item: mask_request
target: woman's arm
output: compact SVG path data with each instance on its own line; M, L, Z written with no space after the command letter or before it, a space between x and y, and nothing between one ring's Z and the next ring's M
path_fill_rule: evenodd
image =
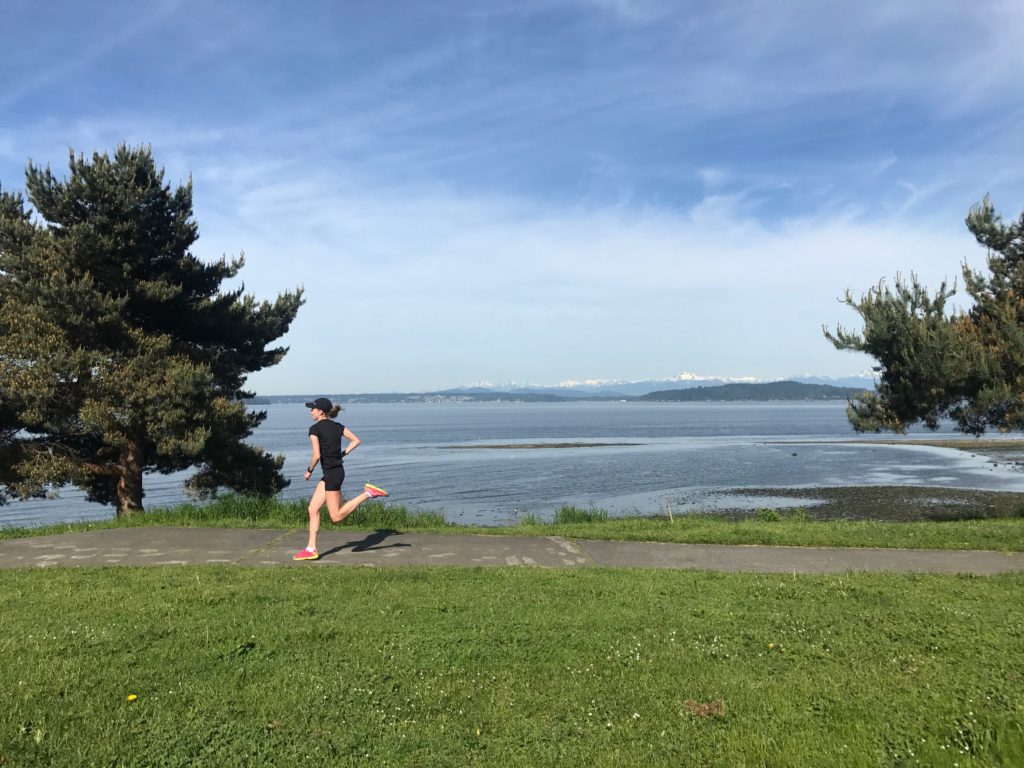
M356 449L361 444L361 440L346 427L343 432L343 437L349 441L347 448L342 453L342 457L346 456Z
M308 480L320 459L320 450L318 437L314 435L310 435L310 437L312 448L312 456L310 464L305 473L305 479Z

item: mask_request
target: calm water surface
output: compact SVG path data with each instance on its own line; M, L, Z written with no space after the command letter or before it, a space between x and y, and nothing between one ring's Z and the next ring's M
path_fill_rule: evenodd
M1010 465L954 449L902 445L848 444L843 441L873 439L855 434L846 420L844 403L477 403L353 404L338 417L365 442L346 463L345 495L356 493L367 480L390 490L394 503L442 512L450 521L505 525L526 511L548 518L561 505L595 506L618 514L657 513L669 504L674 511L720 507L807 505L805 500L786 500L786 489L848 485L912 485L1024 491L1024 474ZM280 494L285 499L307 497L313 487L301 477L310 455L308 412L301 403L264 405L269 415L252 440L274 454L285 454L285 472L292 484ZM15 503L0 508L0 525L26 525L109 518L111 509L87 503L76 489L63 489L59 498ZM145 504L149 509L188 501L183 489L186 473L147 476ZM777 500L743 498L742 488L778 487ZM589 447L554 447L565 442L587 443ZM945 429L937 437L963 437Z

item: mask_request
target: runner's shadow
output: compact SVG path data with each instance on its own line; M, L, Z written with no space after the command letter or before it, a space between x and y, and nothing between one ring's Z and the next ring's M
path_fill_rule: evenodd
M320 554L322 558L346 549L351 549L352 552L364 552L399 547L409 547L413 545L406 543L396 543L378 546L390 536L400 532L393 529L382 529L369 534L365 539L346 543L333 548Z

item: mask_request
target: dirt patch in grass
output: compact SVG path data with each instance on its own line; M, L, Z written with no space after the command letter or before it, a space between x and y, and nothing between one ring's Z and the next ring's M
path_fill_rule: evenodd
M691 699L687 699L684 703L685 708L692 714L698 717L713 717L724 718L726 713L725 703L721 700L712 701L704 703L697 702Z

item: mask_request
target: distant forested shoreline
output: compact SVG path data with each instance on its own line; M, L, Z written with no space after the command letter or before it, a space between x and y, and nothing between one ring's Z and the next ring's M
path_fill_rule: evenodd
M733 401L811 400L847 400L862 394L865 390L861 388L838 387L829 385L803 383L791 381L762 383L738 383L678 390L665 390L652 392L637 398L642 401L671 402Z
M738 383L656 391L640 396L589 395L577 394L557 395L553 393L489 391L467 391L451 390L435 392L330 394L331 399L343 403L491 402L711 402L748 401L775 401L779 400L802 401L847 400L865 392L863 388L839 387L820 384L808 384L792 381L761 383ZM271 395L254 397L248 402L252 405L305 402L319 393L299 395Z

